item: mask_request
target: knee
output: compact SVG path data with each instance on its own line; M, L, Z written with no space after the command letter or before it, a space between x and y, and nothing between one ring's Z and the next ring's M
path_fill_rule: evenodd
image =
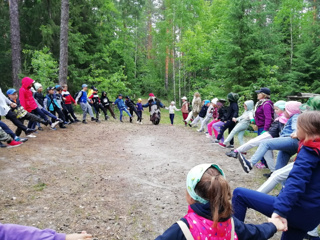
M233 201L237 200L237 199L241 198L245 195L245 191L246 189L241 187L237 187L239 188L234 189L233 194L233 198L232 196Z

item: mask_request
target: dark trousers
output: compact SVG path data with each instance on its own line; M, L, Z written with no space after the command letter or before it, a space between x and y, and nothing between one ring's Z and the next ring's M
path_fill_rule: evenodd
M273 205L277 197L245 188L236 188L233 193L232 204L234 211L234 216L240 220L240 221L244 221L247 209L250 208L255 210L271 218L274 209ZM303 206L294 206L287 216L288 224L288 231L282 233L282 240L302 240L309 230L313 230L319 224L320 220L320 208L308 209L304 209Z
M8 134L14 139L16 136L14 133L4 122L0 121L0 127Z
M142 111L137 111L138 120L136 120L141 122L142 120Z
M137 115L138 119L136 120L139 121L139 118L138 113L135 107L129 109L131 116L133 116L133 112ZM132 117L130 117L130 122L132 122Z
M169 114L170 119L172 126L174 121L174 116L176 115L173 114Z
M16 126L24 131L28 130L27 129L27 127L18 119L17 118L15 114L10 110L7 114L6 117L8 119Z
M106 109L106 113L108 109L109 110L113 118L115 118L115 115L112 109L111 105L107 105L105 106L104 107L105 111Z
M229 120L221 126L220 129L219 133L217 137L217 140L219 140L223 137L224 131L228 129L228 133L230 134L230 133L233 129L235 126L235 122L231 121L233 120ZM230 142L230 145L234 145L234 138L232 138Z
M23 124L24 124L24 120L29 120L29 124L31 122L35 123L37 122L41 123L42 122L43 124L44 120L43 120L39 117L31 113L27 113L23 118L17 119ZM24 130L18 127L16 130L15 134L18 136L20 136L22 131Z
M74 113L74 110L72 104L65 104L64 106L69 114L69 116L68 114L69 119L67 119L72 121L77 120L77 118ZM71 114L71 118L70 116Z
M54 115L56 115L57 112L59 117L59 118L65 122L66 122L66 120L65 116L60 108L56 107L55 107L53 111L49 111ZM64 126L64 123L59 123L60 128L61 127ZM52 122L54 122L57 120L53 119L52 118Z
M101 109L103 112L106 120L107 118L107 113L106 111L101 104L93 104L94 110L95 108L96 115L96 119L99 119L99 110Z
M49 121L46 115L38 108L35 109L30 112L35 115L38 115L47 122ZM42 122L40 121L33 121L31 118L30 120L28 119L29 120L28 127L29 128L35 128L36 124L36 122Z

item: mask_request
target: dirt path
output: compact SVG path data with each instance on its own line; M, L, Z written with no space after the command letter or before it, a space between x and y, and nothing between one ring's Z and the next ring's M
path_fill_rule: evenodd
M0 213L0 222L5 223L12 223L35 226L41 228L53 228L60 232L72 232L84 230L94 234L99 240L106 239L153 239L186 213L187 207L185 200L185 178L188 171L197 164L214 162L223 167L232 189L239 186L245 186L254 189L258 187L255 173L245 174L242 170L237 160L226 157L223 150L209 142L203 135L182 126L173 127L165 125L154 126L148 123L141 125L108 121L110 122L70 125L67 130L50 131L40 132L37 138L31 139L21 147L10 149L1 149L0 160L0 182L2 183L0 199L1 208ZM247 222L260 223L266 219L260 215L250 211L247 218Z

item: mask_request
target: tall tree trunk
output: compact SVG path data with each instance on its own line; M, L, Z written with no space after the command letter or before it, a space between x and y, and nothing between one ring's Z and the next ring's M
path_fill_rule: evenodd
M166 46L166 51L165 66L165 89L168 90L168 82L169 66L169 55L170 53L169 48L170 47Z
M293 58L294 45L293 42L293 23L292 16L290 16L290 39L291 43L290 52L290 69L292 68Z
M59 74L59 83L60 85L65 84L67 83L68 67L68 30L69 10L69 0L61 0L61 15L60 36L60 53Z
M151 11L149 11L148 14L148 31L147 46L147 59L150 59L151 58L152 42L152 26Z
M21 55L20 34L19 16L18 5L18 0L9 0L10 22L11 28L10 26L11 37L12 67L12 75L13 85L16 89L20 87L19 73L21 72Z

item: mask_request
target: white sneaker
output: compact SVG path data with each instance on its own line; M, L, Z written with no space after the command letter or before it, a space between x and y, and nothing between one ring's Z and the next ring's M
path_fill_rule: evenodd
M55 121L55 122L51 124L51 128L55 128L59 123L59 121Z
M31 138L36 138L36 136L32 134L28 134L30 135L26 135L26 137Z
M139 121L135 122L138 124L139 124Z
M211 137L208 133L206 136L208 138L212 138L212 135Z
M144 123L140 122L141 125Z

